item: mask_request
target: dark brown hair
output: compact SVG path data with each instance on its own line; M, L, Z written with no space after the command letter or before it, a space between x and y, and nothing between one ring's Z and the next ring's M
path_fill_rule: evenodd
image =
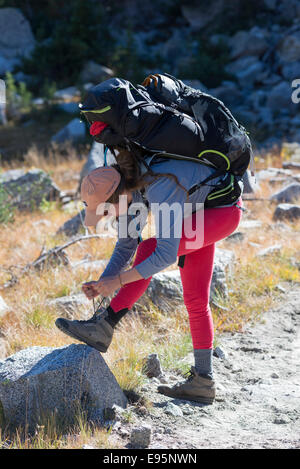
M175 183L183 189L187 194L188 199L188 192L186 188L180 184L176 175L169 173L155 173L150 169L145 174L141 174L140 166L138 161L134 154L127 150L116 147L115 149L119 151L116 155L117 164L112 164L111 166L118 170L121 175L121 180L119 185L116 190L107 201L110 203L118 203L120 194L121 194L126 190L134 191L143 189L149 185L154 181L162 177L166 177L175 181ZM150 174L151 178L148 178Z

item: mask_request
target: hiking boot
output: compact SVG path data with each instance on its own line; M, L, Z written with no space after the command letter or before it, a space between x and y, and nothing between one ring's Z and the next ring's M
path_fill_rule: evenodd
M101 352L105 354L112 340L114 329L110 323L105 319L108 313L105 309L101 308L101 310L97 311L90 320L70 320L63 318L58 318L54 324L64 333L75 339L83 342Z
M215 398L215 383L213 379L207 378L202 376L196 371L195 367L192 366L190 371L187 374L188 376L185 382L179 383L172 387L166 386L158 386L157 391L169 397L188 400L194 401L206 404L212 404Z

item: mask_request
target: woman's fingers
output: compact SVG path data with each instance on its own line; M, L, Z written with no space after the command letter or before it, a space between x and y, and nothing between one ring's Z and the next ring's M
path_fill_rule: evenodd
M97 296L98 296L98 292L96 288L96 282L88 282L82 285L82 289L84 293L87 297L89 299L91 299Z

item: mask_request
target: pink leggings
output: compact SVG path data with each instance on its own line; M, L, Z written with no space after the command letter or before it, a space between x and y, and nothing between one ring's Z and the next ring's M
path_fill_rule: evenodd
M183 268L180 267L180 272L183 289L183 297L186 308L188 312L192 340L194 349L211 349L213 345L214 330L211 312L209 304L210 288L212 278L213 270L215 247L215 243L225 238L235 231L239 224L242 216L242 210L235 206L229 207L204 209L204 239L200 248L186 249L186 241L191 242L192 238L186 238L183 233L178 250L178 256L186 255ZM128 284L119 290L118 294L112 299L110 305L115 312L117 312L124 308L130 309L146 290L150 282L151 278L143 279ZM156 238L154 237L141 242L138 247L133 267L140 263L152 254L156 247ZM240 197L238 204L243 207L242 199ZM195 214L193 214L193 226L195 221Z

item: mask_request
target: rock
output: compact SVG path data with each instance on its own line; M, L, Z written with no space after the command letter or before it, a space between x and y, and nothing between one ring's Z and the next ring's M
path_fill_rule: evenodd
M140 426L132 429L131 435L130 438L130 443L132 447L137 448L147 448L150 444L151 440L151 436L152 430L151 426L147 424L144 424Z
M26 174L26 172L24 169L20 168L19 169L7 170L9 171L1 172L0 175L0 183L10 182L11 181L15 181Z
M105 268L108 262L107 260L99 260L91 261L87 260L83 260L75 263L72 263L71 266L74 269L83 269L87 271L91 271L90 270L99 272Z
M280 190L276 193L271 196L270 199L279 202L285 202L289 203L292 202L300 197L300 183L293 183Z
M155 305L164 310L170 310L172 307L172 305L182 302L182 287L180 273L177 269L170 271L156 273L152 278L148 288L146 294L152 301Z
M78 113L78 103L74 102L64 102L58 104L58 108L64 111L65 112L72 114Z
M95 169L100 166L104 166L104 145L98 142L94 142L89 153L88 158L81 171L80 178L79 187L80 187L82 179L88 174ZM110 165L116 163L116 161L112 153L109 150L107 153L107 164Z
M225 71L230 74L235 75L236 75L243 72L249 67L258 62L257 56L245 56L247 57L243 57L231 62L225 66Z
M32 210L39 207L43 199L50 200L59 200L60 195L60 191L59 189L45 172L39 169L32 169L26 173L22 170L12 170L0 174L0 183L2 183L4 187L10 195L8 201L12 206L16 207L20 210Z
M211 284L210 291L210 302L217 302L220 295L224 298L228 298L228 289L226 281L226 275L232 276L233 271L233 267L235 256L232 251L218 248L216 248L215 253L214 266Z
M287 220L292 221L300 218L300 205L289 204L285 203L286 204L279 204L276 209L273 215L273 220Z
M159 377L159 380L161 384L168 384L168 381L166 377L162 375Z
M208 88L202 83L198 80L196 79L184 79L182 80L186 85L199 90L206 93L208 92Z
M244 184L243 194L247 194L253 193L260 187L253 181L253 177L251 176L251 172L252 171L248 170L244 173L242 180Z
M282 77L280 75L273 73L269 74L271 75L266 76L268 77L262 79L262 84L267 87L276 85L282 81Z
M6 303L0 294L0 319L2 315L3 317L9 309L8 305Z
M283 81L270 89L269 94L267 98L267 106L273 111L280 111L283 109L293 109L292 106L296 107L292 102L291 98L292 90L290 83L286 82L287 81Z
M273 288L276 290L281 292L282 293L286 293L286 289L279 284L278 284Z
M284 37L282 41L280 43L277 51L281 60L282 60L286 62L295 62L300 60L300 33L299 31L292 34Z
M17 63L17 60L15 59L8 59L0 56L0 76L5 76L6 72L12 72L14 68Z
M182 294L182 284L179 270L174 270L161 272L154 274L152 278L146 293L145 299L149 298L153 303L161 309L167 311L171 310L183 301ZM232 251L218 248L215 251L215 257L213 274L210 293L210 301L216 300L219 293L223 294L226 298L228 294L226 282L226 274L232 275L235 256Z
M283 162L283 166L284 168L293 169L299 169L300 171L300 163L294 162ZM299 178L300 173L295 175L293 176Z
M198 31L206 27L210 24L214 23L215 19L221 14L224 8L224 4L222 0L215 0L207 4L205 9L200 6L196 5L188 5L186 4L181 6L181 11L184 18L186 19L190 26L192 31Z
M7 125L6 109L5 94L5 85L4 87L1 81L0 83L0 125ZM1 68L1 63L0 65ZM0 73L1 75L1 71ZM1 62L1 59L0 61Z
M82 121L78 118L75 118L71 121L70 121L68 125L63 128L58 132L51 138L51 142L60 143L62 143L66 141L76 142L82 140L85 136L85 126Z
M214 356L220 359L225 359L226 357L226 356L223 350L218 346L214 349L213 353L213 357Z
M84 210L82 210L82 211L73 217L69 220L66 221L58 230L56 234L64 234L71 237L76 235L81 232L84 228L82 222L83 219L84 221Z
M162 374L161 365L157 353L152 353L154 354L150 354L144 359L145 361L143 372L147 375L148 378L158 377Z
M169 401L165 409L165 413L171 415L175 416L176 417L183 417L183 413L180 407L176 405Z
M97 84L112 77L114 73L110 68L103 66L91 60L87 62L86 62L80 74L79 80L83 83L88 82L92 82Z
M268 49L268 44L266 40L266 35L265 31L257 27L253 27L250 31L239 31L232 37L230 41L231 51L231 58L234 59L241 57L248 56L254 56L258 57L262 56L264 52Z
M282 152L290 157L290 161L286 162L283 163L283 168L288 167L285 165L292 164L299 162L300 165L300 144L296 142L290 143L285 142L282 146ZM300 169L300 166L296 167Z
M225 81L218 87L210 90L210 94L211 94L225 103L225 105L230 106L234 106L238 105L241 101L242 97L242 93L239 89L236 83L228 81Z
M242 220L239 225L240 230L241 229L243 228L247 230L250 229L254 229L259 228L262 226L262 222L259 220Z
M280 253L280 252L282 249L282 245L280 244L275 244L277 245L270 246L258 252L257 255L259 257L266 257L266 256L275 254Z
M82 449L87 450L92 450L96 449L96 448L87 444L84 444L82 447Z
M292 80L297 79L300 77L300 63L298 60L297 62L293 62L284 64L282 67L281 72L284 78L288 81Z
M163 60L167 63L172 67L177 66L181 67L185 65L190 63L192 54L191 50L187 49L186 45L188 38L188 31L183 28L177 28L172 30L169 39L162 43L160 48L159 53Z
M251 111L250 112L247 108L241 107L240 107L235 110L235 115L238 121L243 125L247 127L250 125L255 124L257 120L257 116L255 112Z
M87 413L88 421L103 422L103 408L116 404L126 408L127 400L110 370L99 352L85 345L74 345L57 348L43 347L32 347L22 350L0 362L0 400L3 411L5 424L12 427L29 425L29 431L33 431L36 425L42 423L42 416L55 413L63 422L74 424L76 413L79 408Z
M288 176L292 176L292 171L285 169L278 168L274 168L270 167L270 168L263 170L258 171L256 175L259 181L260 180L264 180L281 175L288 177Z
M60 90L58 90L54 93L54 97L57 99L64 100L71 100L80 96L80 92L75 86L71 86ZM79 109L77 106L78 111L79 113Z
M9 348L7 341L1 337L0 338L0 359L1 359L7 356L7 352ZM1 421L1 416L0 419Z
M260 121L263 127L264 126L269 128L273 128L272 127L274 123L273 113L272 113L271 109L265 107L258 110L258 121ZM271 137L270 139L264 142L265 147L270 146L268 147L272 148L281 142L274 137Z
M77 294L73 295L61 297L50 300L48 300L46 304L50 306L54 307L57 312L60 315L69 319L75 319L77 311L83 307L90 310L90 317L92 314L92 310L91 303L84 294Z
M262 62L258 61L256 61L256 62L246 68L242 71L241 71L235 74L241 87L245 88L249 88L253 87L255 83L263 81L263 79L267 77L267 73Z
M244 240L245 238L245 234L241 232L236 232L234 233L233 233L226 238L225 239L226 241L235 242L240 242Z
M109 421L111 423L115 423L116 421L121 422L119 423L124 422L125 419L126 421L126 409L123 408L116 404L112 404L114 405L111 407L106 407L103 411L103 417L106 422L106 425ZM126 390L124 393L128 400L127 402L130 403L130 401L126 395Z
M30 24L19 9L15 8L0 8L0 29L1 33L0 42L0 75L4 75L6 71L13 71L14 65L19 64L21 57L29 57L35 45L35 40L31 30Z
M233 252L228 250L222 249L217 248L215 252L214 266L211 284L210 291L210 302L217 302L220 295L224 298L228 298L228 289L226 281L226 274L232 275L235 256Z

